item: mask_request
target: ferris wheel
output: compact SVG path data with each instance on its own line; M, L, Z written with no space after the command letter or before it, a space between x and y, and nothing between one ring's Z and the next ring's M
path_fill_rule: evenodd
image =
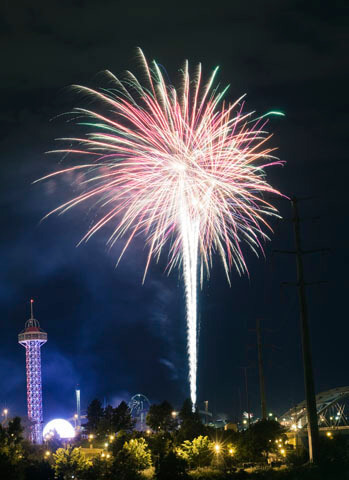
M132 417L136 419L137 425L138 430L145 430L145 421L146 415L150 407L150 403L148 399L145 395L141 394L135 394L131 399L128 404L128 406L131 412Z

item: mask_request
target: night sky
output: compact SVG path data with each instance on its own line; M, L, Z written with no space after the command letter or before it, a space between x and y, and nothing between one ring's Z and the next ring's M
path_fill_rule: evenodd
M330 254L310 255L305 258L306 277L309 282L324 281L329 283L308 287L316 392L348 384L347 346L349 330L347 318L348 278L347 176L347 69L348 19L342 2L280 0L212 2L205 8L202 3L186 2L185 8L176 3L135 2L65 0L4 2L0 8L1 47L1 181L0 292L1 324L0 407L8 406L12 415L26 413L25 352L16 339L29 315L29 298L35 298L35 316L49 337L42 349L44 420L74 414L74 386L80 383L83 410L95 396L113 405L138 393L146 394L152 403L168 399L177 409L188 395L184 293L179 272L165 275L166 256L157 264L152 264L144 286L142 280L147 251L142 236L135 241L115 269L122 242L109 252L105 244L109 229L99 233L88 244L74 248L93 219L84 208L40 222L45 214L74 195L68 178L33 185L32 181L59 168L60 156L44 153L58 147L54 138L76 134L77 128L61 115L76 106L86 106L86 100L71 90L70 85L105 86L103 72L106 68L119 76L127 69L140 73L136 52L137 45L166 68L170 81L176 84L183 61L188 58L192 66L201 60L206 76L219 64L221 85L231 84L226 99L232 100L247 92L247 108L262 114L270 110L281 110L287 116L272 118L268 129L274 133L271 143L287 166L269 170L269 182L286 194L312 198L301 203L304 248L330 248ZM245 249L250 276L241 278L233 271L229 288L219 258L215 259L212 275L199 295L200 328L198 402L209 400L210 411L236 418L246 407L243 367L247 365L251 411L260 415L255 327L256 317L262 320L268 410L280 414L304 398L297 292L294 286L280 287L281 282L295 282L296 268L294 257L275 254L273 250L294 248L290 203L281 199L277 204L285 221L273 221L275 233L265 249L266 257L257 259Z

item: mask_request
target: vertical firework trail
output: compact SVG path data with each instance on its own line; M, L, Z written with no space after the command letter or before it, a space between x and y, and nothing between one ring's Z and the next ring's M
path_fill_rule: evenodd
M111 89L98 91L83 87L75 87L108 107L108 115L77 107L74 111L83 120L79 123L91 129L84 138L61 139L77 146L55 151L76 154L78 164L48 175L44 180L59 174L76 172L75 181L84 191L50 213L62 213L85 202L93 201L98 210L97 219L81 241L86 241L107 223L113 226L107 243L111 248L120 237L128 235L119 261L132 240L138 233L143 235L149 248L144 278L152 257L158 259L165 244L169 243L168 273L177 265L182 267L186 297L190 392L192 404L196 406L197 346L197 302L198 278L202 284L204 272L208 277L215 253L221 258L229 282L229 271L233 265L240 274L247 271L241 243L246 243L255 253L262 248L261 241L268 238L261 228L271 229L264 217L278 214L262 194L280 194L266 182L265 167L283 163L270 155L273 150L264 145L270 137L264 130L268 114L252 119L253 113L245 113L243 97L230 104L223 100L227 88L220 92L214 85L217 67L213 72L206 85L202 85L200 64L191 81L187 61L181 73L182 79L179 91L165 82L160 65L153 61L150 68L141 50L139 52L147 80L144 87L130 71L122 81L107 72L113 84ZM90 157L91 161L82 163L78 159Z

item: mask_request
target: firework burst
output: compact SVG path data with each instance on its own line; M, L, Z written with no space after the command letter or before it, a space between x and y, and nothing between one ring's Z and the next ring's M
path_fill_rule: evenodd
M119 261L135 235L143 234L149 250L144 276L148 269L151 258L158 259L164 247L168 243L168 271L179 265L183 273L186 295L190 393L193 406L196 402L197 347L197 290L205 271L208 275L214 254L220 255L229 281L229 271L233 265L240 274L248 271L241 246L245 242L256 254L261 247L261 240L268 238L263 230L271 230L265 216L278 214L276 210L265 198L265 193L280 194L266 182L265 167L282 163L271 155L272 151L266 144L269 137L264 130L266 121L265 116L253 120L253 113L245 113L243 97L230 105L223 100L226 89L220 92L214 85L216 68L206 84L202 83L201 64L197 68L194 79L190 80L187 61L181 73L181 84L178 90L166 82L161 67L154 61L150 66L140 50L140 55L146 76L145 87L130 71L122 82L107 71L114 85L106 91L98 91L83 87L76 88L103 102L109 114L77 107L74 111L87 120L82 123L91 129L84 138L63 139L77 146L55 151L82 155L90 161L54 173L45 177L79 170L81 193L50 213L62 213L89 200L96 201L101 213L81 241L86 241L107 224L113 229L107 243L112 247L121 236L127 237Z

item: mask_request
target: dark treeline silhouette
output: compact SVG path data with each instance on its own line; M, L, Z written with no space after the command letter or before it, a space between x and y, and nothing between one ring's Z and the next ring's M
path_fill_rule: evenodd
M32 445L25 439L19 417L10 420L7 426L0 426L0 478L6 480L67 480L72 478L80 480L230 480L238 479L265 480L349 480L349 447L344 436L333 436L320 439L321 459L317 466L306 464L307 452L292 452L287 442L287 437L283 427L275 420L263 420L252 423L250 427L240 432L214 428L203 424L197 411L193 412L190 401L186 400L177 412L169 402L151 405L146 419L147 430L138 432L126 402L122 402L116 407L108 406L103 409L99 400L95 399L88 405L87 420L82 433L64 445L56 435L42 445ZM282 470L274 469L267 461L276 458L285 465Z

